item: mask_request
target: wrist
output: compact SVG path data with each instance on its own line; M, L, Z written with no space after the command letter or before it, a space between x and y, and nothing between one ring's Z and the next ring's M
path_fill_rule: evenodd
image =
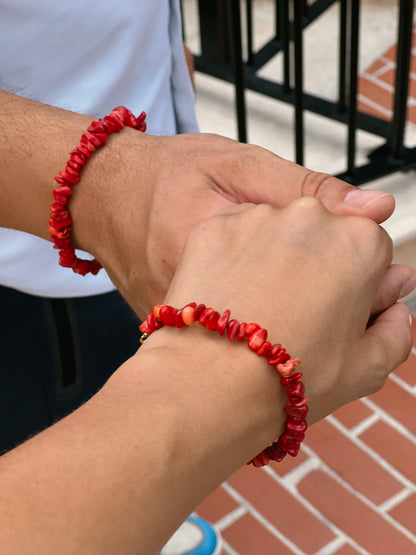
M217 336L197 324L183 330L171 328L159 330L148 339L138 352L137 357L144 355L154 357L154 365L165 378L161 380L169 391L169 397L174 405L185 408L183 413L184 423L190 422L187 410L192 412L191 421L195 422L195 430L199 431L194 441L199 442L200 430L204 430L204 444L208 451L212 450L217 454L223 449L219 456L229 458L234 450L237 458L234 462L236 468L246 463L254 457L282 433L286 418L284 408L287 401L284 390L274 369L239 342L230 342L225 338ZM221 447L218 447L218 434L222 437Z

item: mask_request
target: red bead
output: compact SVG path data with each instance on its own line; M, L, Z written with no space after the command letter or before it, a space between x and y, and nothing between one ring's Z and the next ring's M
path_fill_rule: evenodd
M54 179L58 184L63 185L68 185L68 183L63 177L59 175L60 176L55 176Z
M267 338L267 330L261 328L251 334L250 335L248 339L248 346L251 350L256 352L262 345L266 340Z
M272 352L268 360L268 364L271 365L276 365L290 359L290 355L288 353L287 354L285 349L280 347L278 350L277 348L275 353L273 353L273 349L272 347Z
M86 159L85 155L81 153L76 150L73 150L70 156L70 160L76 164L81 168L83 167L86 161Z
M150 335L152 333L149 324L145 321L141 323L139 327L139 330L144 334Z
M227 325L229 321L230 313L230 312L227 308L220 317L217 323L216 328L218 332L219 332L221 336L224 335L225 330Z
M77 149L76 149L79 153L84 155L86 158L90 158L91 156L91 151L87 148L81 145L82 146L77 147Z
M49 232L53 239L54 238L56 237L61 238L68 238L70 237L70 233L72 230L71 226L61 230L60 230L53 228L55 227L49 227Z
M54 213L50 215L49 222L50 226L57 230L61 230L72 224L72 220L68 212L66 211L61 211L63 212L67 212L68 216L64 217L61 213Z
M76 172L76 175L79 175L80 171L81 171L83 166L75 162L71 159L67 162L67 168L71 168L72 170Z
M290 405L292 406L285 407L284 410L287 415L292 417L299 418L305 418L307 414L309 409L307 405L300 406L296 406Z
M74 177L79 177L79 172L75 170L75 169L70 166L71 161L69 161L66 166L65 168L65 172L69 175L73 176Z
M239 328L239 323L237 320L233 319L231 320L230 320L227 326L227 332L228 338L230 341L234 340L237 336Z
M166 325L169 326L173 326L175 321L174 314L175 316L175 309L172 307L167 305L163 305L165 306L162 306L159 313L159 317L162 322Z
M117 113L113 111L113 112L104 118L107 121L109 121L114 124L115 128L113 132L119 133L117 132L121 131L124 127L124 124L121 118Z
M287 387L287 396L289 401L293 405L292 400L296 401L300 400L303 396L304 392L304 387L303 383L298 381L298 382L290 384Z
M203 304L199 304L195 309L195 313L194 311L196 321L198 321L200 316L205 309L207 307Z
M65 249L60 251L59 256L59 264L64 267L72 267L72 261L76 259L75 250L71 247L70 249Z
M59 203L55 202L50 207L50 209L51 213L60 212L62 212L64 209L65 211L65 205L63 205Z
M208 318L205 325L210 331L215 331L216 329L216 325L218 321L220 316L219 312L215 311L208 317Z
M295 407L306 406L308 403L308 398L304 397L300 397L302 398L294 398L291 400L289 399L291 403L291 405Z
M280 380L282 386L285 387L292 383L294 383L300 379L303 375L302 372L296 372L296 373L290 376L284 377L286 376L282 376Z
M277 442L275 442L265 450L270 459L276 461L276 462L280 462L285 458L286 454L286 453L282 448Z
M102 265L101 264L98 260L94 259L95 260L90 261L89 266L89 270L92 275L97 275L100 270L102 269Z
M67 197L72 195L73 193L72 188L67 185L63 185L56 188L53 193L55 197L55 195L62 195Z
M63 249L67 249L71 247L71 240L68 238L61 238L54 236L53 239L54 244L54 248L59 250Z
M296 421L290 417L289 417L287 422L286 425L286 430L296 432L305 432L308 426L307 423L305 419L300 420L300 421L296 420Z
M198 320L199 324L203 326L205 326L208 319L210 315L214 313L214 309L208 307L203 310Z
M278 438L278 444L284 449L286 453L293 457L297 455L300 449L300 443L297 439L285 432Z
M270 457L268 455L264 450L263 452L259 454L253 459L250 462L257 468L268 465L270 461Z
M78 274L85 276L88 273L89 269L88 261L87 260L77 259L74 265L72 265L73 271Z
M181 312L180 310L176 310L174 313L174 325L178 328L183 328L185 325L185 323L182 318Z
M239 325L239 328L237 336L237 340L242 341L244 338L245 340L246 334L245 330L246 322L245 324L244 322Z
M289 434L300 443L305 439L305 434L304 432L300 432L288 431Z
M265 341L261 347L257 350L256 354L259 356L265 356L267 359L267 357L270 352L271 348L271 344L269 341Z
M93 121L87 129L88 132L91 133L107 133L107 132L101 121Z
M247 337L256 331L260 329L260 327L258 324L254 323L247 323L245 329Z
M60 171L59 173L61 177L67 181L69 183L75 185L79 183L80 181L80 177L77 175L72 175L66 171Z

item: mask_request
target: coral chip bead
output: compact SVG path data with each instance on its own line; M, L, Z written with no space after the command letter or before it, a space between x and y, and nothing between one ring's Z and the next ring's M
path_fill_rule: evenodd
M198 320L199 324L203 326L205 326L210 315L214 313L214 309L206 307L202 312Z
M217 323L216 328L218 332L219 332L221 336L224 335L225 330L229 321L230 315L230 310L226 309L220 317Z
M182 318L185 325L189 326L195 323L196 321L195 313L195 309L191 306L188 306L183 309L182 310Z
M269 341L265 341L257 351L256 354L259 356L263 356L267 357L271 349L271 344Z
M270 459L276 461L276 462L280 462L285 458L286 454L286 453L282 448L277 442L275 442L265 450Z
M292 417L299 418L305 418L307 414L309 409L307 405L301 406L296 406L290 405L292 406L285 407L284 410L287 415Z
M267 337L267 330L263 329L260 328L260 329L254 332L249 336L248 341L248 345L251 350L256 352L263 344L266 341Z
M246 338L246 333L245 329L246 323L244 322L240 324L237 336L237 340L241 341Z
M153 309L153 313L156 318L160 318L160 309L165 305L155 305Z
M174 320L175 310L172 306L165 305L160 308L159 315L160 320L166 325L169 326L173 326L174 324Z
M238 321L234 319L233 319L231 320L230 320L227 326L227 332L228 338L230 341L234 340L237 336L239 328L239 324L240 325Z
M295 432L305 432L307 428L307 423L305 419L303 419L299 421L293 420L290 416L286 424L286 429Z
M220 316L219 312L215 311L213 313L209 315L208 319L206 321L206 327L211 331L215 331L216 329L216 325L218 321Z
M254 323L249 323L245 325L245 327L246 335L248 336L256 331L260 329L260 327L258 324Z

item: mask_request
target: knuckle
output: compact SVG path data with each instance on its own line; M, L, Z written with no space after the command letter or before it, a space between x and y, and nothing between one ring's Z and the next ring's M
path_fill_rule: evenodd
M301 195L308 197L314 197L318 196L319 190L327 181L335 179L332 176L326 173L309 170L305 175L302 182L301 187Z

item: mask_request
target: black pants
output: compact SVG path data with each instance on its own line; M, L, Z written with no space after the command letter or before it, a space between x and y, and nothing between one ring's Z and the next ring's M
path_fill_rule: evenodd
M49 299L23 294L12 289L0 286L0 453L10 449L69 413L92 396L118 367L139 348L139 323L136 316L117 292L83 298L63 299Z

